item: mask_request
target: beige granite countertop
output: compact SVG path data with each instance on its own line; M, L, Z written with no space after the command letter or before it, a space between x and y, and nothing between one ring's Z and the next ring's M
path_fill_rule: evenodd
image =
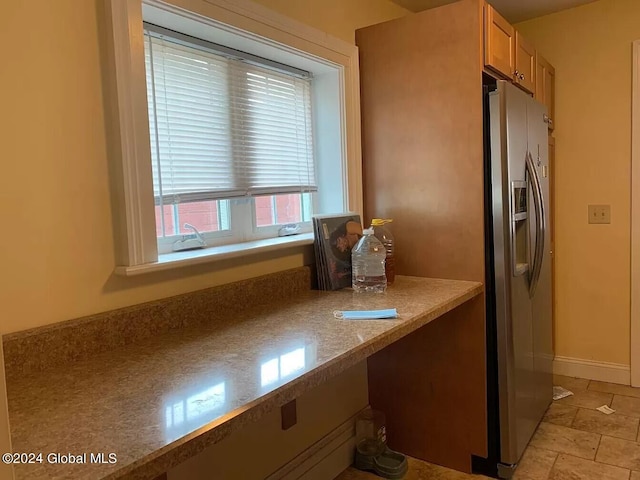
M482 292L482 284L475 282L430 279L400 276L385 295L356 294L348 290L333 292L308 291L293 300L276 306L256 308L224 323L184 328L100 354L68 366L22 376L8 382L9 414L14 452L43 452L43 464L17 465L15 471L17 480L64 479L151 479L224 438L235 430L295 398ZM47 453L80 454L98 452L117 454L117 462L112 464L47 464ZM348 321L335 319L332 312L336 310L380 309L397 307L400 319Z

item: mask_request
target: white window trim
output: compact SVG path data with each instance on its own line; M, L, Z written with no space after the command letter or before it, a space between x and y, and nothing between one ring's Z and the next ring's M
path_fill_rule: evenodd
M111 120L113 144L109 153L113 158L114 188L114 224L117 242L116 274L131 275L192 264L191 259L198 259L197 264L229 257L230 246L222 247L159 257L155 229L154 201L150 165L150 149L146 99L146 84L144 66L142 3L189 16L190 12L217 24L243 30L264 38L266 42L281 44L314 57L328 61L340 68L340 86L344 94L342 109L340 113L344 140L342 148L346 163L342 179L347 191L345 210L362 214L362 164L361 155L358 51L356 46L330 36L248 0L170 0L107 0L107 17L111 22L109 32L110 58L115 74L108 87L114 111ZM234 246L233 257L242 256L243 246L247 254L295 246L310 243L308 239L288 237L251 242Z
M159 261L135 266L118 266L114 269L116 274L124 276L137 276L143 274L169 270L179 267L198 265L211 262L213 257L217 260L225 260L280 250L284 248L291 248L314 244L314 233L305 233L298 235L258 240L237 244L222 245L201 250L175 252L160 256Z

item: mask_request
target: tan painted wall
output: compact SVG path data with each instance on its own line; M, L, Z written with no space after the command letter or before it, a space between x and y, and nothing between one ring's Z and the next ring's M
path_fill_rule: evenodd
M556 213L557 292L556 355L629 365L630 297L630 181L632 42L640 37L640 3L636 0L601 0L596 2L522 23L517 26L556 68L557 208ZM587 204L611 204L612 223L608 225L588 225L587 220Z
M103 27L102 0L38 0L29 2L9 1L0 3L0 43L12 46L4 49L0 69L0 138L2 165L0 177L0 214L4 240L0 253L0 333L11 332L298 266L313 261L312 249L296 249L276 256L270 255L130 279L113 276L114 250L106 146L100 36ZM274 2L274 9L353 42L355 28L400 15L406 11L385 0L311 0Z
M355 43L355 30L364 27L403 16L411 12L387 0L259 0L255 1L276 11L351 43Z
M0 2L0 44L12 46L4 49L0 69L0 216L5 240L0 250L0 333L7 333L303 265L313 261L312 248L296 248L282 254L253 257L131 279L113 276L114 254L107 157L100 40L103 27L102 0L32 0ZM303 397L298 425L289 432L281 432L275 411L253 429L234 435L244 440L258 431L259 450L273 462L261 467L274 469L286 461L367 404L366 365L361 365ZM354 42L354 29L402 15L408 12L384 0L307 0L303 1L263 1L264 4L338 37ZM7 450L5 409L0 381L0 446ZM222 452L246 453L233 438L216 449ZM222 462L225 470L239 467L232 462ZM314 418L324 419L322 426ZM0 470L2 480L7 472Z

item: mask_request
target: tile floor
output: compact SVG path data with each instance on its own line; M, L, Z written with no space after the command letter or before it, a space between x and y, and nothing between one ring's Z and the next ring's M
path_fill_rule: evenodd
M574 395L552 403L525 452L513 480L640 480L640 388L636 388L583 379L555 376L554 383L572 391ZM465 474L410 458L409 463L409 472L404 480L487 480L482 476ZM351 468L341 474L336 480L372 480L380 477ZM605 404L617 411L609 416L594 409Z

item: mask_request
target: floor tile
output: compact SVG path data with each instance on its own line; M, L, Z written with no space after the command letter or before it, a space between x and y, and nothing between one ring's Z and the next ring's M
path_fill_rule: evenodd
M616 384L597 381L591 381L589 384L588 390L598 391L601 392L640 398L640 388L636 388L629 386Z
M481 480L489 480L488 478L480 475L471 475L440 466L432 464L412 458L408 458L409 470L404 480Z
M565 377L554 376L554 383L573 391L575 395L551 404L525 452L519 466L512 480L640 480L640 441L640 433L636 439L640 418L640 393L625 386ZM405 480L490 480L483 476L466 474L408 457L409 467ZM380 477L350 467L335 480L373 480ZM608 403L617 411L611 415L605 415L593 409Z
M626 416L616 413L608 415L595 410L583 409L580 408L573 422L572 427L579 430L596 433L629 440L635 441L638 433L638 427L640 419Z
M635 417L640 417L640 399L631 397L618 395L614 395L614 398L611 406L617 413L628 416Z
M587 459L594 459L600 438L599 434L584 432L563 426L542 422L539 426L530 443L535 447L568 454Z
M530 445L526 449L513 477L513 480L546 480L559 453L534 447Z
M555 401L555 403L580 407L594 409L603 405L610 405L613 397L612 394L605 393L587 390L576 390L573 395L564 398L560 400Z
M640 444L625 440L607 436L602 436L601 442L597 452L596 461L599 462L631 469L634 470L640 470Z
M566 389L573 391L574 390L586 390L588 386L590 381L587 379L576 378L559 375L553 375L553 384L556 386L561 386Z
M358 470L353 467L349 467L333 480L373 480L379 478L375 474Z
M543 419L544 422L546 422L569 427L571 426L578 411L578 407L562 404L554 401L549 407Z
M422 461L411 457L407 457L408 463L408 471L403 480L492 480L487 477L480 475L471 475ZM339 475L335 480L372 480L381 478L369 472L364 472L351 467Z
M628 480L630 474L629 470L621 467L607 465L564 454L560 454L555 463L549 477L550 480Z

